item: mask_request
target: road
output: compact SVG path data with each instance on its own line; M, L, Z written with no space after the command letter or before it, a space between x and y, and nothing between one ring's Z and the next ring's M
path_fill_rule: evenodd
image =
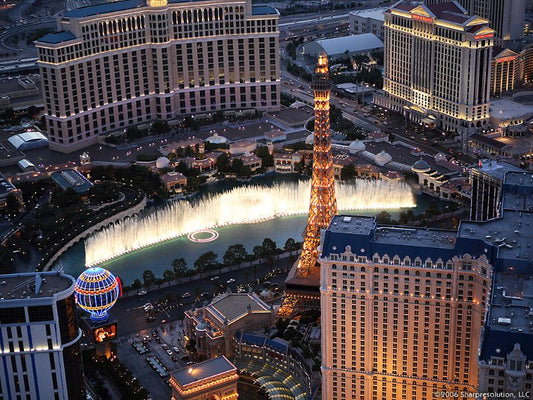
M234 291L239 283L246 283L245 278L252 280L259 278L270 272L270 266L265 264L256 266L256 271L254 274L254 267L248 267L243 269L232 271L219 275L219 279L212 281L209 279L199 280L171 286L164 285L159 289L153 291L149 291L146 295L140 296L135 295L121 298L114 306L112 313L119 321L119 335L129 335L147 329L153 329L161 325L161 320L174 321L182 319L184 311L190 309L193 302L193 298L197 293L206 292L213 293L218 283L225 283L230 279L235 279L235 283L227 285ZM147 315L141 307L147 303L155 304L167 293L184 295L187 292L192 296L183 300L183 306L177 306L170 309L165 309L153 316L157 319L151 322L146 322ZM275 267L290 267L288 258L276 260ZM285 280L286 274L273 277L270 282L281 285ZM262 288L261 283L257 287Z
M51 17L47 19L36 22L21 24L18 21L18 25L9 28L0 34L0 48L13 52L13 51L18 52L20 58L37 55L35 49L32 47L27 48L25 52L20 46L14 46L11 42L13 36L31 32L37 29L53 29L57 27L56 19ZM25 42L23 46L26 46Z

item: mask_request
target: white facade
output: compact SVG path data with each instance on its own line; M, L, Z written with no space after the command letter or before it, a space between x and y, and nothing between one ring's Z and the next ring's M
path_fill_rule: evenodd
M384 38L383 30L384 22L384 14L387 9L385 6L380 8L369 9L363 10L353 11L349 13L350 34L354 34L371 33L377 36L382 42Z
M479 17L466 15L461 6L455 2L430 6L399 2L385 14L384 95L375 97L375 104L406 114L412 121L423 122L430 117L437 119L440 129L459 134L465 148L468 135L487 126L489 118L489 101L491 60L494 31L488 27L488 21Z
M155 119L171 120L183 115L233 109L279 110L280 91L278 11L268 6L252 6L251 0L230 0L223 2L208 0L168 3L164 1L152 2L147 6L143 0L128 0L67 11L58 24L62 32L47 35L36 42L42 79L47 129L51 149L64 152L74 151L97 142L97 137L115 131L122 131L129 126L148 123Z
M0 291L3 299L0 303L0 325L1 349L0 360L3 372L0 376L0 388L3 399L82 400L85 395L79 343L82 333L77 324L74 295L74 281L72 277L54 272L5 275L0 275Z
M496 31L495 36L497 44L504 45L512 41L516 41L522 38L524 30L524 23L526 4L526 0L458 0L459 3L466 9L468 13L480 16L489 20L491 28ZM436 4L446 2L451 0L426 0L425 4Z

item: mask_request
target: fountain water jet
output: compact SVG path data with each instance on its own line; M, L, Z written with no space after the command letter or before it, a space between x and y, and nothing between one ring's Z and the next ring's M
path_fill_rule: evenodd
M268 187L254 185L235 188L225 192L209 196L197 201L180 200L150 212L125 219L100 230L88 238L85 242L86 265L91 266L151 245L198 231L233 224L254 223L284 216L308 213L310 181L300 181L296 183L281 183ZM357 210L410 208L416 206L413 194L409 186L402 182L395 182L358 180L353 184L336 184L338 210Z

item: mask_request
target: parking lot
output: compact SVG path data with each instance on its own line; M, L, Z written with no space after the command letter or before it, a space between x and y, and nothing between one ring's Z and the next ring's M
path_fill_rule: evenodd
M185 366L187 362L183 360L186 356L182 347L183 333L181 321L167 323L155 329L141 331L123 338L120 342L118 348L118 355L121 361L125 363L134 375L149 392L153 399L168 399L171 395L171 390L168 381L170 377L170 372Z

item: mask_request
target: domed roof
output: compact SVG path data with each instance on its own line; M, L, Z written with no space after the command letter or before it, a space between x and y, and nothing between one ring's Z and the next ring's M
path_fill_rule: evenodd
M228 142L227 138L223 136L221 136L216 133L214 133L214 134L206 139L207 142L215 144L223 144Z
M361 141L359 140L355 140L350 143L349 148L351 150L358 151L362 151L366 149L366 145Z
M415 172L423 173L425 172L429 172L431 169L430 165L424 160L423 159L419 159L419 160L415 162L411 168L412 171Z
M114 305L120 294L119 282L111 272L100 267L92 267L86 269L77 279L75 285L75 297L78 305L87 312L91 314L91 319L97 321L102 321L108 318L108 310Z
M391 161L392 159L391 155L386 152L383 150L375 156L375 162L378 166L382 166Z
M439 153L435 155L435 160L438 161L443 161L447 160L447 159L446 155L442 153Z
M314 134L312 133L310 134L306 137L305 142L306 144L313 145L314 143Z
M156 161L156 166L158 169L162 169L168 167L169 163L170 165L170 160L166 157L159 157Z
M206 321L202 318L199 322L197 326L196 325L196 330L200 332L202 331L206 331L208 327L208 325Z

